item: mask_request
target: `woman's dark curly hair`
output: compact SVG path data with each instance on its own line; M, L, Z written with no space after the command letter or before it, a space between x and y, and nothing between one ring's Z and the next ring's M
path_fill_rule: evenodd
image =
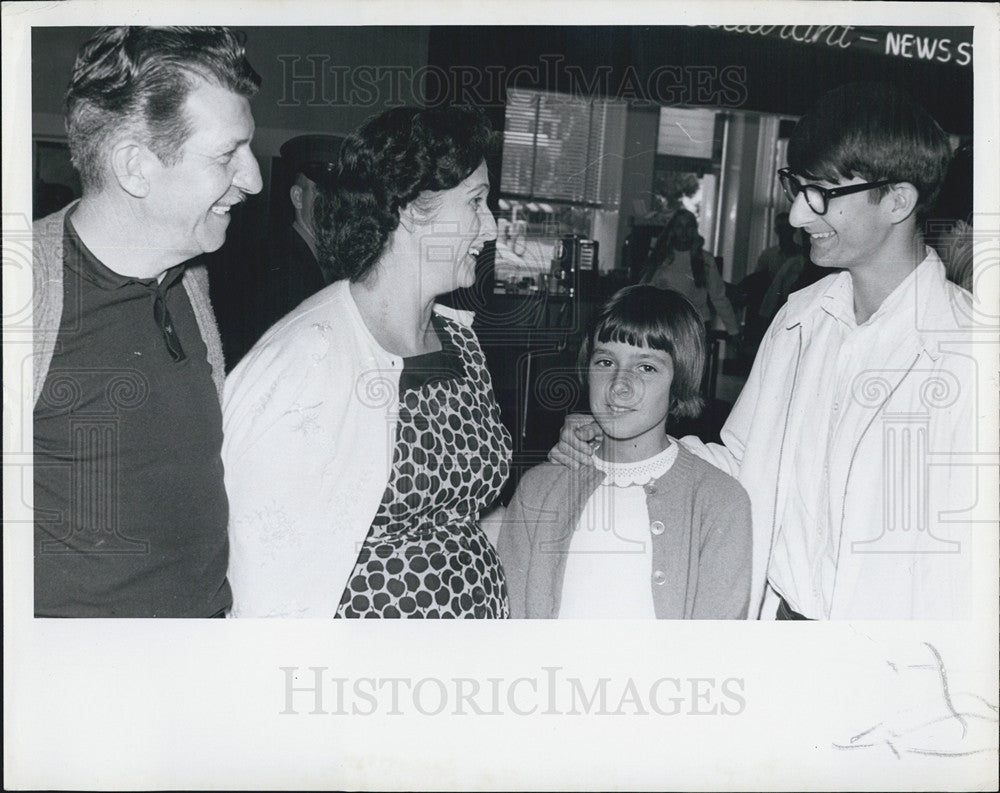
M358 282L370 273L382 255L390 235L400 224L399 212L426 191L442 191L455 187L470 175L487 157L495 139L490 125L481 110L458 106L431 109L395 108L369 119L343 143L335 173L328 183L319 185L313 212L320 258L344 277ZM425 203L416 205L425 213L431 213L434 207Z

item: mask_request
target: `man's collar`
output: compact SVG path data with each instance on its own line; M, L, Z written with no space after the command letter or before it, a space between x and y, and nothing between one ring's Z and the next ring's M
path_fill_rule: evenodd
M145 279L122 275L112 270L102 263L80 238L72 222L72 211L66 213L64 221L64 262L75 272L101 289L110 290L118 289L131 284L137 284L153 288L157 287L157 279L153 278ZM167 289L183 274L184 264L173 267L167 270L159 284L161 289Z

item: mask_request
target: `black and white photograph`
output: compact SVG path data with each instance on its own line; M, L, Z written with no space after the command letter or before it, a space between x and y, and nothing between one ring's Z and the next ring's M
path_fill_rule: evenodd
M179 2L154 10L115 0L3 3L3 207L5 782L6 789L991 790L998 786L998 602L1000 598L1000 180L1000 18L991 4L898 2L506 3Z

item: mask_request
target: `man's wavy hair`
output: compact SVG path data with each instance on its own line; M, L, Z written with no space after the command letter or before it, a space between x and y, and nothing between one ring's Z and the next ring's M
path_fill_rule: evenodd
M352 281L362 280L370 274L384 252L391 234L400 224L400 211L412 203L422 216L432 218L440 198L429 194L451 189L466 179L492 153L497 139L482 111L474 108L454 106L433 109L395 108L369 119L342 144L337 168L331 179L319 185L314 206L314 221L320 258Z
M65 98L66 125L72 161L79 172L84 189L99 190L105 185L109 148L124 135L134 135L144 142L166 166L179 161L181 148L192 132L184 110L185 101L199 77L248 98L256 94L261 80L247 60L241 39L225 27L102 27L79 50Z
M929 113L898 88L888 83L855 83L838 87L824 95L796 126L789 141L787 159L790 170L803 178L831 182L860 177L868 181L909 182L915 186L919 195L915 218L920 222L934 202L948 169L951 153L948 137ZM890 186L870 190L870 202L876 204L888 193Z
M701 386L706 354L705 326L693 305L681 293L646 285L634 285L619 290L601 308L592 320L580 349L578 359L578 374L583 390L587 391L590 359L598 343L615 342L661 350L669 355L674 366L669 415L671 419L696 418L703 408Z

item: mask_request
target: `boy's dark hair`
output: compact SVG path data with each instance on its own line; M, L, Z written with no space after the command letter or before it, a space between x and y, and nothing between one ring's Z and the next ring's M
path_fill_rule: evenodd
M832 182L859 177L869 181L887 180L912 183L919 193L916 216L919 223L934 202L946 174L951 155L949 138L929 113L898 88L888 83L854 83L836 88L824 95L796 126L789 141L787 157L790 170L803 178ZM889 186L870 190L870 202L877 203L889 192Z
M170 166L180 160L180 151L191 132L183 107L198 76L250 99L257 91L261 80L247 60L241 38L224 27L102 27L80 48L65 99L66 123L71 156L85 189L97 190L104 186L107 148L125 131L139 135L163 163Z
M578 375L585 391L587 387L589 362L596 342L617 342L664 351L671 357L674 369L671 387L670 418L695 418L701 413L703 402L700 389L706 353L705 330L703 322L693 305L680 293L647 285L636 285L621 289L604 304L591 322L578 356Z

